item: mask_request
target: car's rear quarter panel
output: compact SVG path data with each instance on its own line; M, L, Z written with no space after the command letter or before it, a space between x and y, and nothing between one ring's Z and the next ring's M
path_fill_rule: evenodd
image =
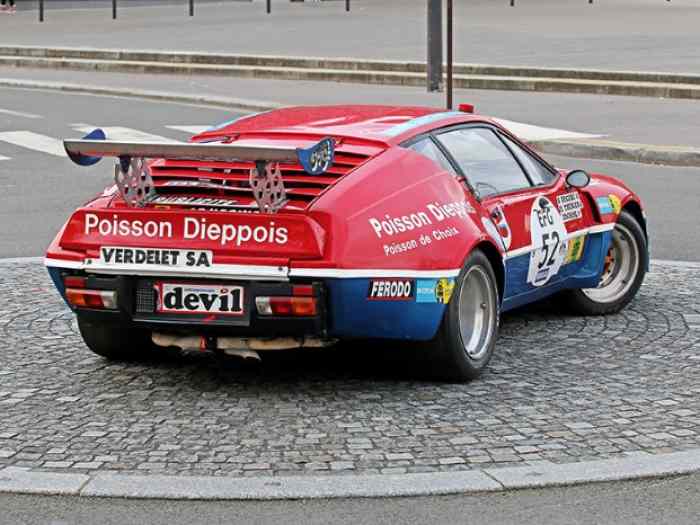
M479 205L452 174L443 171L432 161L412 151L399 147L392 147L350 176L342 180L317 201L311 212L313 217L328 229L325 261L303 263L304 267L329 265L332 269L326 281L329 291L332 335L340 337L384 337L425 340L433 337L441 321L445 306L437 300L431 302L427 292L430 286L439 286L440 279L447 279L453 284L468 254L478 242L491 242L482 226ZM409 281L423 292L405 300L370 298L373 280L400 278ZM445 205L450 205L452 217L440 207Z

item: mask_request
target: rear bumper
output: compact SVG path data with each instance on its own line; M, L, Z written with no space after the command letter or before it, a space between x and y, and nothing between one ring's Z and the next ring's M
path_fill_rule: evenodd
M164 332L187 333L216 336L263 337L298 336L327 337L327 309L326 290L323 283L307 281L302 283L257 281L237 281L216 280L217 284L228 286L240 285L245 287L244 312L241 316L206 314L169 314L156 312L157 293L153 286L159 279L154 277L87 275L87 287L93 290L117 291L117 310L71 307L75 313L87 321L131 324L154 331ZM291 296L293 284L311 284L317 303L317 315L308 317L264 316L258 314L254 299L259 296ZM49 272L60 293L65 298L63 279L66 275L86 275L82 272L51 267ZM191 279L186 284L196 284L202 280ZM173 279L163 277L167 282Z

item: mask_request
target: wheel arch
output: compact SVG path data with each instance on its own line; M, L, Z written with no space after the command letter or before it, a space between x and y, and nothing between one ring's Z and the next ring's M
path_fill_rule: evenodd
M636 219L640 225L648 241L648 234L646 220L643 213L640 203L635 200L629 199L625 204L622 209L626 211L632 215Z
M504 259L502 253L498 250L494 244L486 240L483 240L476 244L469 253L471 253L475 250L480 250L487 258L491 264L493 270L497 280L499 299L499 305L503 300L505 289L505 268Z

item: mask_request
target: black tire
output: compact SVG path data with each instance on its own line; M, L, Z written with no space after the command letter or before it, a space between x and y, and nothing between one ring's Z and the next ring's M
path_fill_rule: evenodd
M136 360L152 357L154 346L151 340L151 335L149 331L137 328L128 323L116 322L95 322L86 320L79 315L77 319L79 329L85 343L92 352L111 360Z
M464 266L457 279L440 327L436 336L427 346L431 375L436 378L449 381L464 382L478 378L489 362L493 354L498 333L500 310L499 296L497 279L488 258L480 250L475 250L467 259ZM472 351L468 352L463 336L468 326L468 322L460 329L460 312L469 302L465 297L462 301L462 293L469 293L477 280L480 284L475 285L482 290L482 295L474 295L474 297L485 297L481 307L487 314L475 309L474 316L485 315L489 318L482 323L487 327L480 331L475 345L470 338L469 345ZM466 318L471 318L468 313L465 309Z
M599 287L594 289L579 289L563 291L560 298L567 308L574 313L585 315L604 315L618 312L623 308L634 298L642 284L648 264L648 255L647 238L641 226L633 215L623 209L618 219L608 255L612 262L607 262ZM609 296L604 293L607 287ZM612 286L620 287L619 291ZM629 243L629 251L625 245ZM616 268L619 263L620 267Z

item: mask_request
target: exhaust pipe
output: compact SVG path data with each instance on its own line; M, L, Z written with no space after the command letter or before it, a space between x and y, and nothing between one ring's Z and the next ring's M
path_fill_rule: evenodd
M175 334L168 334L156 332L152 332L152 342L158 346L165 347L176 347L184 350L197 351L195 350L204 351L207 349L206 340L203 336L192 335L182 336Z
M199 335L183 335L152 332L152 343L162 347L176 347L183 350L198 351L215 350L222 351L225 355L236 356L248 359L262 360L257 351L286 350L300 348L325 348L336 343L337 339L322 339L315 337L294 337L260 338L220 337L209 339L209 345L206 337ZM214 345L210 344L213 340Z

